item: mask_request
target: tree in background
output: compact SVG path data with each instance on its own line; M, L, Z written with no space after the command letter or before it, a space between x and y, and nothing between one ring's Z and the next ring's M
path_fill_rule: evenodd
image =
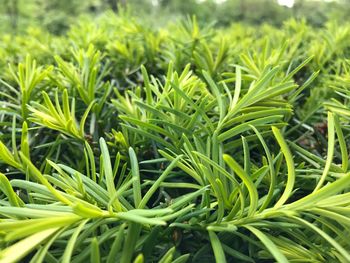
M89 12L89 7L91 6L98 5L99 0L86 0L82 1L78 0L49 0L51 1L43 0L0 0L0 17L1 25L4 29L11 27L14 34L19 30L25 29L28 25L32 26L39 25L46 27L54 33L59 33L65 31L71 23L73 23L77 16Z
M105 1L109 8L113 10L114 12L118 12L118 9L120 6L125 7L127 0L103 0L101 1Z
M69 28L70 24L74 23L75 19L82 14L91 12L95 12L99 6L99 1L91 0L86 0L82 1L78 0L52 0L48 1L44 0L35 0L39 4L40 2L40 7L38 7L37 17L33 18L48 28L48 30L55 33L59 33L63 32Z
M12 29L15 31L17 30L18 18L19 14L18 5L18 0L15 0L11 1L6 1L6 7Z
M134 12L138 16L143 16L148 18L154 24L162 24L182 16L192 15L196 15L198 22L216 21L218 26L226 26L234 22L243 22L251 24L269 23L276 25L281 25L284 20L292 16L299 18L305 18L311 24L315 26L322 26L330 19L342 22L349 21L350 5L350 0L340 0L335 2L300 0L296 0L295 4L293 8L289 8L278 5L277 0L227 0L220 4L214 0L204 0L202 1L194 0L87 0L0 0L0 31L10 32L6 28L11 27L14 34L30 26L38 25L46 27L49 31L58 34L64 32L75 21L78 16L87 14L95 16L103 12L108 9L118 12L120 7L127 8Z

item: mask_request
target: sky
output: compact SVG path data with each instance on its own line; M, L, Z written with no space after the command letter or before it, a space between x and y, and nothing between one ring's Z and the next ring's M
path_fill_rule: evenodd
M291 8L292 7L293 7L295 0L278 0L278 3L281 5L286 6ZM227 0L215 0L216 2L220 4L221 3L225 2Z
M278 4L282 5L283 6L289 7L289 8L293 7L293 6L295 2L295 0L277 0ZM227 0L215 0L218 4L223 3ZM152 3L153 5L157 5L158 4L158 0L152 0ZM207 0L196 0L199 2L204 2ZM323 0L328 2L331 1L335 1L333 0Z
M278 3L281 5L286 6L291 8L291 6L292 8L294 4L294 0L278 0Z

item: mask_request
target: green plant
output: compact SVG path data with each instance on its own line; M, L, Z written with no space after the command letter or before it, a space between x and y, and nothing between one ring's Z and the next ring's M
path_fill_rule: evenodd
M1 72L0 101L0 262L84 262L175 262L349 262L349 198L350 180L348 154L349 120L349 62L343 58L350 55L345 36L350 32L347 25L335 31L331 27L317 31L303 21L289 20L281 30L270 26L256 28L240 25L215 31L200 27L195 18L157 30L128 19L128 14L101 16L94 26L85 20L72 28L67 37L53 38L45 44L46 54L37 53L38 61L27 56L25 64L19 64L17 73L13 66ZM32 35L22 35L29 43L15 42L16 50L0 49L6 55L22 57L31 43ZM322 87L331 98L314 99L318 87ZM55 45L60 45L59 52L53 52ZM286 38L293 38L293 43L287 43ZM328 32L320 37L318 32ZM306 44L303 39L313 40Z

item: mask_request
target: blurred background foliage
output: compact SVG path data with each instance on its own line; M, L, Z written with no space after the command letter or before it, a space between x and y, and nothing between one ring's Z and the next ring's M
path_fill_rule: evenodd
M28 26L33 27L40 25L48 29L51 33L60 34L64 33L79 16L97 16L109 9L118 12L122 8L144 19L146 17L148 21L156 25L162 25L165 23L187 15L196 15L198 21L207 23L211 21L215 21L217 26L226 26L236 22L243 22L254 25L264 23L268 23L274 25L280 25L287 19L292 17L300 19L303 18L311 25L316 26L323 26L330 20L344 22L350 19L350 0L327 1L323 0L295 0L294 5L290 8L280 5L281 0L171 0L55 0L0 0L0 30L7 33L10 26L13 33L17 33L26 30Z

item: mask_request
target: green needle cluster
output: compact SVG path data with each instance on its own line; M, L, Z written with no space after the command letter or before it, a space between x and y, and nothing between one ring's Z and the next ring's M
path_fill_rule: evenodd
M241 24L215 30L198 24L195 18L184 20L156 29L126 14L118 16L108 13L93 21L84 21L73 25L66 35L56 36L42 31L42 42L38 43L30 32L13 39L12 49L1 43L0 52L8 55L0 58L0 263L23 262L118 262L122 263L160 262L164 263L199 262L350 262L350 181L349 160L350 112L350 25L336 26L332 23L321 29L312 28L303 21L288 20L281 29L265 25L255 28Z

